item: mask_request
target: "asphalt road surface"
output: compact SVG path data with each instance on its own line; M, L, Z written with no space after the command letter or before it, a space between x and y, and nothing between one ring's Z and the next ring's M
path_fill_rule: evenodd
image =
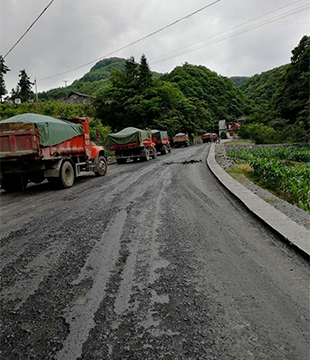
M309 263L277 238L220 186L207 167L206 162L209 146L205 144L177 150L151 161L109 166L107 175L100 179L90 174L78 179L72 188L60 191L50 190L47 183L31 186L23 192L11 194L0 191L1 207L1 341L1 359L105 359L133 360L166 359L186 360L197 359L272 359L309 360Z

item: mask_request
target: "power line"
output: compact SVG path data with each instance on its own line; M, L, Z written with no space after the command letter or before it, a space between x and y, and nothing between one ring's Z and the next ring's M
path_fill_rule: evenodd
M193 16L209 7L213 6L214 5L223 0L217 0L183 17L157 30L133 42L103 56L97 59L96 59L84 64L58 74L39 79L40 81L45 80L63 75L89 65L102 59L112 55L133 45L154 35L167 29L168 28L173 26L180 22ZM300 1L302 0L297 0Z
M231 34L229 34L221 38L219 38L215 40L200 46L193 49L188 50L170 57L167 57L161 60L154 61L154 62L150 61L150 64L155 64L172 59L177 57L200 49L217 43L226 40L230 38L244 33L254 29L268 24L275 21L276 20L270 19L269 19L262 23L243 29ZM288 16L303 10L310 7L310 5L306 5L301 9L299 9L295 11L293 10L288 13L284 15L277 16L276 19L280 19L280 18ZM190 45L191 46L194 44Z
M282 9L304 0L297 0L293 2L281 7L271 11L252 19L246 21L240 24L234 26L228 29L222 31L218 33L207 37L197 42L191 44L169 52L164 55L157 57L149 61L157 61L157 59L159 59L168 55L197 44L201 43L206 40L217 36L225 33L234 29L242 26L252 22L269 15Z
M301 7L291 10L286 13L277 15L276 17L265 20L263 20L258 24L249 26L248 28L242 29L230 34L228 34L213 41L203 44L203 41L217 36L223 33L223 32L211 36L200 41L181 48L165 54L152 60L150 60L150 64L156 64L161 62L166 61L179 56L198 50L202 48L219 42L252 30L257 28L263 26L280 19L294 14L301 11L305 10L310 7L310 5L305 5ZM195 45L199 45L197 44L202 43L202 45L198 47L181 52L173 56L166 56L177 52L183 49L189 48ZM224 31L226 32L233 29L234 28ZM159 59L164 58L161 60Z
M25 32L11 48L4 56L3 58L6 58L8 54L12 51L23 38L30 30L39 19L44 13L51 5L54 1L55 0L51 0L50 2L44 9L40 14L29 27Z
M203 14L198 14L205 17L221 18L225 19L240 20L246 20L238 17L226 16L225 16L214 14L207 14L201 13ZM287 21L276 21L280 23L291 24L306 25L310 25L310 23L309 22L305 22Z

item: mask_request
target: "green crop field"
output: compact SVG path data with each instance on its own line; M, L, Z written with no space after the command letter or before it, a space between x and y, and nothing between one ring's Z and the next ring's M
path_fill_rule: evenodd
M241 162L248 163L255 172L251 175L252 179L267 189L271 190L281 195L288 201L310 213L310 149L306 147L299 148L293 147L285 147L248 150L231 150L227 156L237 159Z

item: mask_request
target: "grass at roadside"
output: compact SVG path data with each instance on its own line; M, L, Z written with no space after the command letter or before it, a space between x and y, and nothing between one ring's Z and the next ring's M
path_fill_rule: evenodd
M255 145L255 143L251 141L246 141L237 139L233 139L235 140L227 141L226 144L240 146L251 145Z
M228 172L241 183L242 181L242 176L246 177L261 187L268 190L277 196L290 202L310 213L310 148L297 148L293 147L287 148L283 148L273 149L257 149L249 151L240 150L238 151L233 150L229 152L228 156L235 158L238 162Z

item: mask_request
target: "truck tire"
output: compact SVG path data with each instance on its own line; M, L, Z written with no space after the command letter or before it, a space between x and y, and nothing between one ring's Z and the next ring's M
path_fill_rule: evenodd
M153 156L152 154L153 159L156 159L157 157L157 151L155 147L153 150Z
M171 153L171 146L168 147L168 152Z
M28 179L27 176L22 174L23 175L9 175L4 177L1 181L1 188L8 192L22 191L26 189L28 183Z
M60 181L61 188L69 188L73 186L75 178L74 170L72 165L69 161L65 161L62 165L61 167L59 179Z
M97 160L97 164L96 171L94 171L95 175L98 176L105 176L107 171L107 167L106 158L105 160L104 156L99 156Z
M117 163L120 164L125 164L127 162L127 158L119 158L121 159L116 159Z
M163 145L161 152L161 155L166 155L168 152L166 145Z
M146 148L145 151L145 156L140 159L144 161L149 161L150 159L150 152L148 148Z

